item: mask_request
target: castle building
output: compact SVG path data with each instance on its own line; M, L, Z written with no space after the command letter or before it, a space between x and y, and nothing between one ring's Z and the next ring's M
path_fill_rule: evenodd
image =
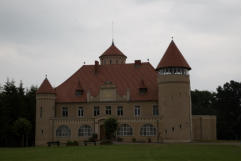
M136 59L134 63L125 64L127 57L117 48L113 42L109 48L100 56L100 63L95 61L94 65L84 65L69 78L54 89L46 77L36 93L36 128L35 145L47 145L47 142L55 141L66 142L69 140L83 141L88 139L95 132L98 136L98 140L105 139L104 120L111 117L118 119L118 128L116 136L120 138L125 142L131 142L135 139L136 141L143 142L151 141L152 142L189 142L193 140L216 140L216 116L193 116L191 113L191 101L189 71L191 68L175 44L172 40L157 67L155 68L148 62L142 62Z

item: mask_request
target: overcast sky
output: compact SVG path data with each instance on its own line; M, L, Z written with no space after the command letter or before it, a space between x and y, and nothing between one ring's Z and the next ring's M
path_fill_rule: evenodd
M99 56L111 45L112 33L112 21L114 21L114 40L116 45L127 57L127 63L130 63L137 59L144 61L150 60L150 63L156 68L171 40L171 36L174 36L174 41L192 68L190 73L192 89L206 90L215 91L218 85L222 85L226 82L232 80L240 81L241 67L240 69L241 58L240 37L241 33L240 20L240 0L35 0L0 0L0 84L3 85L7 78L16 80L17 86L22 79L25 87L29 87L33 85L39 86L47 74L52 85L56 87L68 78L83 65L84 60L88 64L94 64L94 60L99 60Z

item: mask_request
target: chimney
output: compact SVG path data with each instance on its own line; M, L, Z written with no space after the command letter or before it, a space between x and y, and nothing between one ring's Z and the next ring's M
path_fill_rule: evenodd
M141 60L135 60L135 66L140 66L141 64Z
M94 68L96 74L98 72L99 62L97 61L95 61L95 65Z

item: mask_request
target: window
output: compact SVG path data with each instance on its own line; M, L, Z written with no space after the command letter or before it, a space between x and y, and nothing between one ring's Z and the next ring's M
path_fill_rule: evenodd
M78 96L84 95L83 94L84 91L80 89L79 89L75 91L75 95Z
M110 64L112 64L112 60L110 60Z
M182 124L180 124L179 127L182 128Z
M122 106L118 106L117 110L117 114L118 116L122 116L123 114L123 107Z
M119 64L118 61L119 60L116 60L116 64Z
M88 125L83 125L79 128L78 135L81 136L91 136L92 132L92 130L90 126Z
M94 116L96 116L100 114L99 108L100 107L96 106L94 108Z
M111 115L111 106L106 106L106 115Z
M43 109L44 108L40 107L40 118L42 118Z
M62 116L64 117L68 117L68 108L67 107L63 107L62 110Z
M78 110L78 116L81 117L84 115L84 111L82 107L79 107Z
M140 116L140 106L135 106L135 110L134 113L135 111L135 116Z
M70 137L71 133L71 131L68 126L64 125L63 125L59 127L58 127L56 131L56 136L59 137Z
M175 128L173 126L172 128L172 132L174 132Z
M132 134L132 130L131 126L130 126L127 124L121 124L119 128L118 127L117 135L120 136L132 136L133 132Z
M167 134L167 130L165 130L165 134Z
M153 115L155 116L159 115L159 112L158 107L159 106L155 105L153 107Z
M42 128L41 131L42 136L44 132Z
M140 131L140 135L143 136L155 136L156 134L156 129L153 125L149 124L146 124L142 126Z
M147 93L147 88L139 88L139 90L140 94L144 94Z

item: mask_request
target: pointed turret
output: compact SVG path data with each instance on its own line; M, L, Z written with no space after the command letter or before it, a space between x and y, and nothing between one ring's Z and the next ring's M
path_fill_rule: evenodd
M110 47L99 57L101 62L101 64L124 64L126 60L127 57L116 47L113 41L112 42L112 43Z
M167 49L164 55L158 65L156 69L157 70L164 68L185 68L189 70L191 69L191 68L185 59L182 54L177 47L173 40L172 40Z
M42 83L37 91L37 94L54 94L55 92L54 88L53 88L47 78L45 78L45 79Z

